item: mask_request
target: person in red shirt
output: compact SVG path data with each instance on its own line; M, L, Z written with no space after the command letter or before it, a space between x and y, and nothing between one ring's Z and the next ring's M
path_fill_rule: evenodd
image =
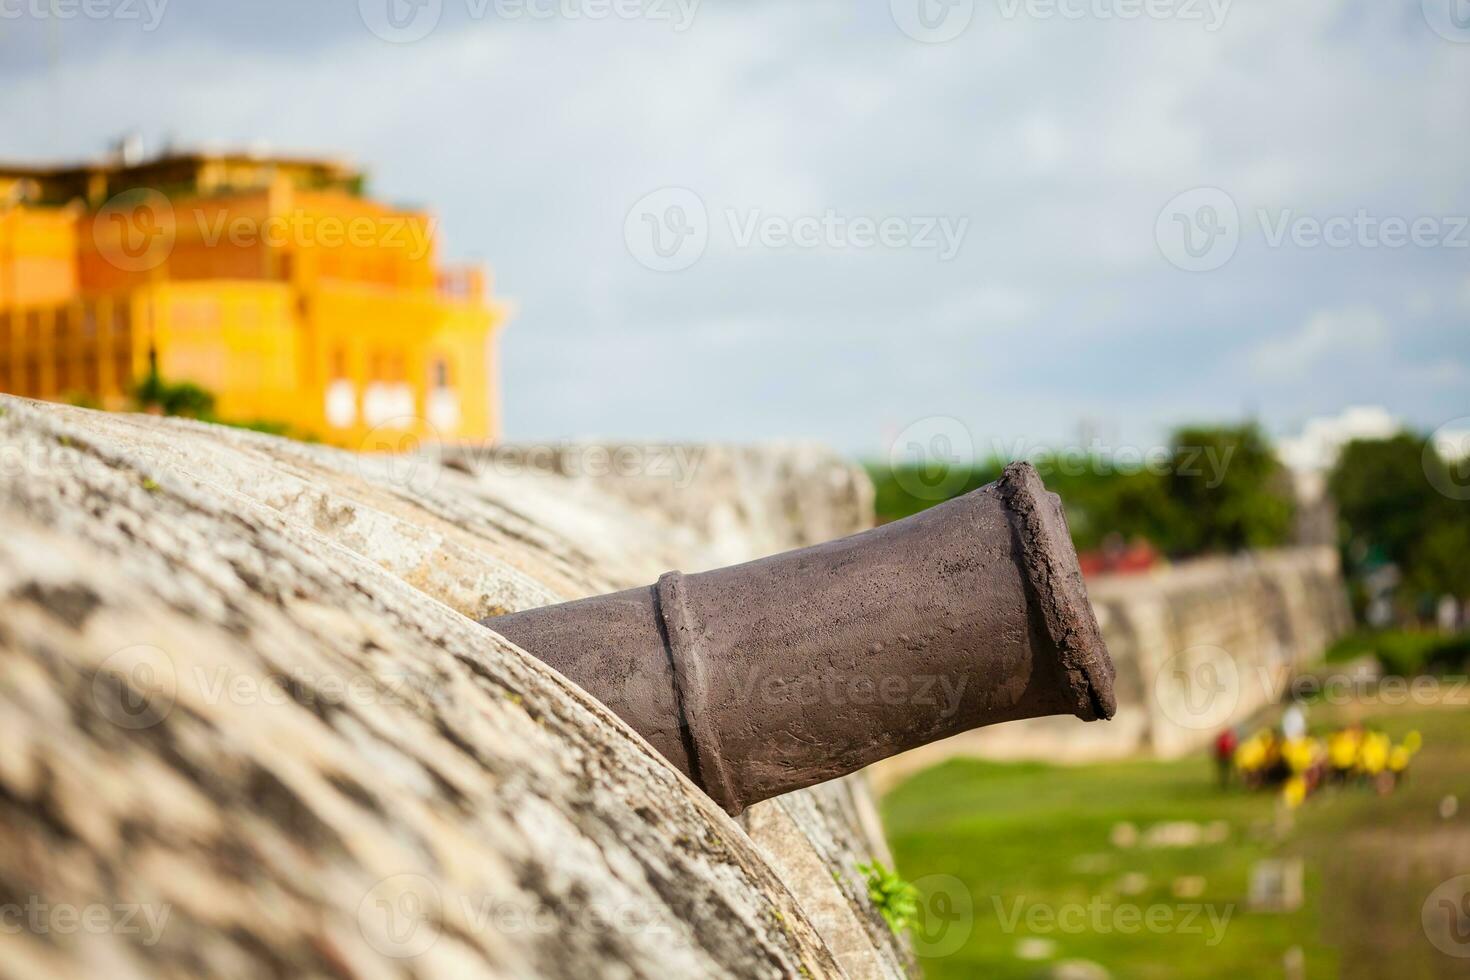
M1233 728L1226 728L1218 735L1214 743L1214 754L1219 775L1221 789L1229 787L1233 759L1237 746L1237 737Z

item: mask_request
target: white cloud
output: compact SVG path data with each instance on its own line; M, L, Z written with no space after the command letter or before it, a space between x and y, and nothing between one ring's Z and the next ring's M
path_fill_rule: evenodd
M796 429L853 449L873 446L883 419L954 414L995 435L1067 433L1078 418L1097 417L1139 440L1160 420L1238 412L1262 389L1274 423L1335 411L1381 380L1393 411L1425 425L1454 413L1451 385L1415 377L1416 364L1446 380L1470 363L1463 325L1443 318L1470 290L1462 268L1421 251L1264 249L1251 235L1221 271L1189 277L1162 260L1153 230L1161 206L1181 191L1206 184L1228 189L1246 217L1260 208L1315 214L1470 214L1470 133L1441 94L1470 91L1470 58L1397 6L1335 0L1233 3L1219 32L1182 22L1005 19L983 3L970 30L951 44L919 45L895 29L885 3L702 3L688 32L646 22L452 23L419 44L388 46L365 32L354 8L267 2L271 30L240 31L241 5L197 0L173 6L158 33L121 32L95 47L62 46L59 66L6 61L0 119L6 154L42 158L90 153L121 128L235 144L266 138L279 148L350 154L371 169L376 192L439 211L448 256L484 257L521 310L503 338L510 434L546 438L588 427L646 434L675 415L652 403L640 378L689 379L659 397L679 403L682 430L763 436ZM621 233L628 206L653 189L671 184L696 189L712 210L760 208L772 214L951 215L972 220L960 255L946 264L920 253L799 254L714 248L687 272L658 276L630 260ZM1440 299L1389 327L1381 314L1423 294ZM924 384L892 384L895 369Z
M999 283L983 283L964 293L949 300L933 313L932 321L937 325L960 331L982 331L1013 326L1025 321L1034 315L1039 307L1039 299L1033 293L1015 286Z
M1365 308L1316 312L1295 332L1269 339L1257 347L1251 354L1251 364L1257 374L1265 377L1298 379L1325 360L1344 355L1372 354L1382 351L1388 341L1389 333L1385 320L1376 310Z
M1277 446L1277 454L1289 467L1300 472L1320 472L1332 468L1342 447L1354 439L1381 439L1391 437L1402 429L1402 423L1381 406L1354 406L1334 416L1309 419L1299 434L1280 439Z
M1433 434L1435 446L1437 451L1443 459L1454 462L1470 458L1470 428L1462 428L1442 427Z
M1427 386L1449 387L1463 385L1470 376L1470 371L1464 363L1446 358L1412 369L1412 376Z

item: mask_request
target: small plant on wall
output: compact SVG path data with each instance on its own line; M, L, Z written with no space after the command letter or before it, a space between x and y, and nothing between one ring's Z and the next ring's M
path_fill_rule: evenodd
M858 870L863 874L867 884L869 898L880 912L891 929L897 934L917 924L919 893L915 887L879 862L875 860L872 864L858 865Z

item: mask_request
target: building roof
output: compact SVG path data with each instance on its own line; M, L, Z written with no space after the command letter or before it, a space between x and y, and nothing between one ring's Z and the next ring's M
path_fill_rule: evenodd
M360 173L360 169L344 158L266 153L241 149L227 150L198 149L194 150L169 150L141 160L128 162L116 157L77 162L56 163L12 162L0 160L0 175L37 178L62 178L96 173L109 174L171 166L211 163L250 163L335 171L345 176L354 176Z
M312 188L334 187L360 196L364 174L355 165L338 158L281 155L240 150L169 150L152 157L131 159L135 154L124 148L110 158L57 165L0 162L0 181L31 186L21 191L22 200L55 207L80 198L95 208L117 193L144 186L170 193L184 188L201 194L246 187L257 187L284 173L297 183Z

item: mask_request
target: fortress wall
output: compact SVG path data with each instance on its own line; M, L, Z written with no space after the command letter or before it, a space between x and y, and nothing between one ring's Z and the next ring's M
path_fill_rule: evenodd
M725 554L667 515L553 474L473 472L435 460L373 457L182 420L106 414L0 395L0 813L0 894L8 902L110 918L103 928L5 930L0 936L0 973L53 976L651 977L903 976L910 958L867 900L855 862L881 856L862 782L847 781L753 808L743 828L652 752L639 736L565 679L473 621L476 617L648 582L663 569L717 564Z

